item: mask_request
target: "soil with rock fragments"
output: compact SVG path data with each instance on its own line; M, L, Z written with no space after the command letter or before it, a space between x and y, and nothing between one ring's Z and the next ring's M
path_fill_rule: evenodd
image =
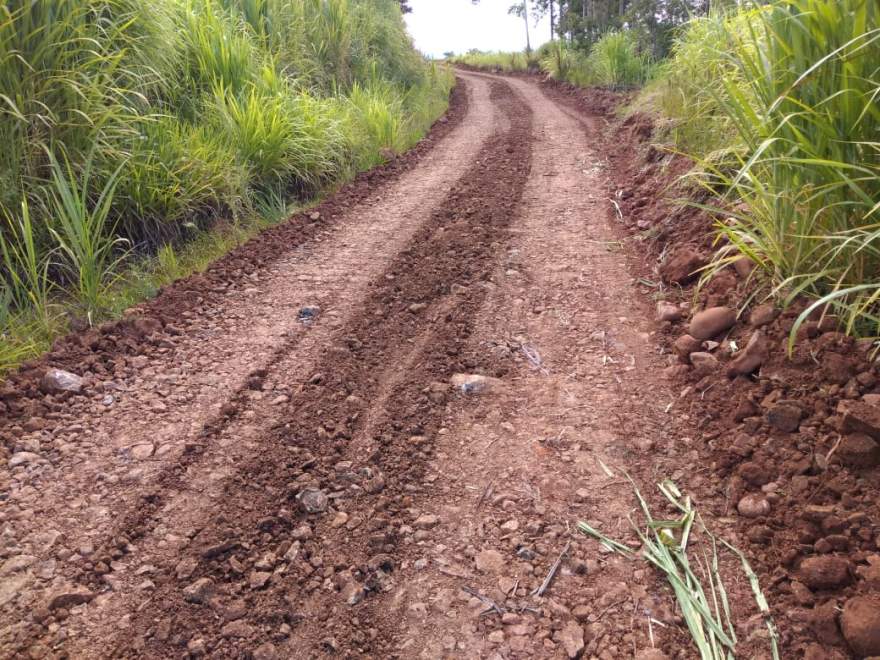
M669 477L693 497L707 525L746 552L770 601L784 657L876 656L880 564L875 526L880 419L876 371L859 344L842 336L826 318L807 325L793 360L780 351L793 314L757 308L744 315L722 309L694 318L687 287L708 255L710 221L698 213L664 206L662 188L687 166L650 146L650 121L641 117L622 124L605 115L617 99L609 92L587 95L533 79L461 72L448 114L413 151L353 181L317 208L253 239L202 273L176 283L117 322L68 337L0 384L0 490L0 657L31 658L624 658L691 658L697 655L667 583L642 560L619 555L574 530L581 520L636 549L640 542L629 522L636 506L630 475L661 519L676 514L654 486ZM740 657L770 658L769 633L737 556L720 557ZM699 307L738 309L749 285L733 271L701 293Z

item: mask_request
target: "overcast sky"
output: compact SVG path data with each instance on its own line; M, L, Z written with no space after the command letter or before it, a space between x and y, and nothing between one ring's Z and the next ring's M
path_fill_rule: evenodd
M440 57L447 51L453 51L458 55L470 49L512 51L525 49L525 25L522 19L506 14L514 0L483 0L477 5L473 5L470 0L409 0L413 11L406 16L406 23L418 49L429 56ZM550 38L549 20L545 18L535 28L534 21L530 19L531 45L535 48Z

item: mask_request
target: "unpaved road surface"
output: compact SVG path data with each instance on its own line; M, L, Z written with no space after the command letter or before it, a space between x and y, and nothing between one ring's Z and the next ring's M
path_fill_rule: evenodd
M530 81L463 73L450 116L416 152L384 174L363 178L316 210L244 246L204 274L177 285L118 324L69 340L44 361L87 377L81 395L6 392L4 434L24 456L3 469L0 657L137 658L556 658L693 657L668 591L644 563L619 558L573 530L582 519L625 541L635 542L627 518L635 505L623 468L647 490L663 477L701 479L688 446L687 418L670 414L676 399L660 374L667 363L656 348L651 304L639 293L611 224L604 156L595 147L601 122L558 106ZM451 386L456 373L489 377L478 388ZM743 580L729 586L736 613L749 592ZM567 548L545 593L533 594Z

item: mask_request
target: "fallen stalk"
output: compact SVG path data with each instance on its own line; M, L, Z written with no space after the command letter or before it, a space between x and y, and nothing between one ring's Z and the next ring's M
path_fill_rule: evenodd
M736 638L726 591L720 575L718 557L718 541L737 556L750 583L753 594L769 632L773 660L779 660L778 637L765 596L761 590L757 577L742 552L723 539L719 539L710 533L693 507L689 497L683 497L674 483L668 480L658 485L659 490L681 513L681 517L673 520L656 520L632 478L628 475L644 518L644 530L629 519L642 544L641 557L664 573L674 593L683 618L703 660L732 660L735 656ZM608 549L631 558L636 556L636 551L624 544L609 538L585 522L580 522L577 527L582 533L597 540ZM699 523L699 531L705 536L712 553L708 555L705 543L702 549L702 560L697 556L695 563L704 577L698 576L693 567L688 552L695 521Z

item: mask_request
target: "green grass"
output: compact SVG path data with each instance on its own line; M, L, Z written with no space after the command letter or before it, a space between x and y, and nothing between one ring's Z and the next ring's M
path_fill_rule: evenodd
M176 250L223 217L234 227L256 226L252 219L262 211L276 212L293 202L310 199L414 143L444 110L453 81L450 71L428 63L411 47L396 0L40 0L8 2L0 9L0 198L3 295L0 325L0 371L43 348L69 317L93 323L119 311L119 275L159 253L163 272L172 272L168 244ZM41 327L41 338L31 342L22 339L35 322ZM200 249L212 256L222 252L226 238L215 249L207 238ZM180 273L192 270L183 260Z
M608 32L596 41L586 52L558 40L545 44L535 53L474 52L451 59L453 63L471 66L482 69L503 72L511 72L531 70L541 70L552 78L579 86L601 86L619 89L643 85L651 76L654 68L650 58L639 50L634 32L625 30Z

